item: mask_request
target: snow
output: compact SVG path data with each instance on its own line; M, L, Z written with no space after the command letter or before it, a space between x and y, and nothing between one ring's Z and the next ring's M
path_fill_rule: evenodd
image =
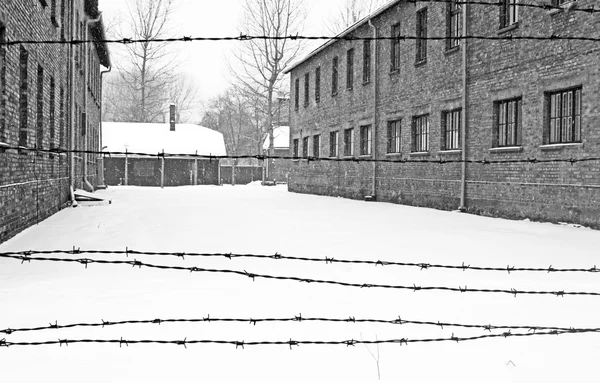
M383 203L289 193L284 186L261 187L253 186L196 186L173 188L114 187L95 193L113 203L103 206L68 208L0 245L0 252L45 249L85 249L248 253L453 264L505 267L592 267L599 264L600 232L589 229L521 221L513 221ZM356 288L248 278L241 276L140 268L118 265L90 265L19 261L0 258L0 329L61 324L136 319L226 317L324 317L423 320L477 324L600 327L599 297L568 296L559 297ZM381 382L531 382L594 381L593 372L600 355L600 334L568 334L523 338L502 338L456 343L412 343L408 345L354 346L261 346L238 348L228 345L152 345L80 344L0 348L0 369L3 382L24 382L45 380L67 382L257 382L377 382L377 365L371 353L380 355ZM145 256L130 257L147 263L241 270L256 273L363 283L546 290L600 291L599 273L509 273L407 268L351 264L308 263L299 261ZM305 323L210 323L129 325L1 334L8 341L76 339L158 339L289 340L410 339L481 335L483 330L409 325ZM85 254L59 256L125 260L126 256L98 256Z
M159 123L136 123L102 122L102 145L106 147L105 151L120 152L132 152L156 154L161 152L177 154L193 154L208 155L225 155L225 145L222 133L195 124L176 124L175 131L170 131L169 124Z
M289 148L289 142L290 126L278 126L273 129L273 134L274 138L273 147L276 148ZM264 141L263 145L263 149L268 149L270 145L270 139L268 134Z

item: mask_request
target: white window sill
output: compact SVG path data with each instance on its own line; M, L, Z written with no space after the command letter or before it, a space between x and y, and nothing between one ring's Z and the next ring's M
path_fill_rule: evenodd
M399 157L403 154L400 152L394 152L392 153L386 153L386 156L393 157Z
M366 154L364 155L360 155L359 158L362 159L367 159L372 158L372 155L370 154Z
M413 156L429 156L430 154L430 152L412 152L408 155Z
M457 154L461 154L462 152L462 150L458 149L454 149L450 150L445 150L439 151L436 153L443 155Z
M523 148L522 146L508 146L506 147L497 147L491 148L490 147L489 152L493 153L506 152L520 152L524 149Z
M565 148L583 148L583 143L562 143L558 144L548 144L539 146L540 149L544 151L557 150L559 150Z

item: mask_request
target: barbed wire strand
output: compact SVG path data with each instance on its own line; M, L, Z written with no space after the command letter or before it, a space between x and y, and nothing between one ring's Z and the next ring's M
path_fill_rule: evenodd
M266 160L270 159L275 160L294 160L312 162L344 162L367 163L395 163L399 164L414 163L425 163L442 164L461 163L480 164L484 165L495 164L527 163L531 164L552 163L568 163L573 164L581 162L600 161L600 156L577 158L545 158L541 159L535 158L499 160L477 159L436 159L432 160L422 159L384 159L349 157L306 157L284 156L262 155L222 155L182 153L165 153L161 152L155 153L135 152L79 150L70 150L57 148L49 149L30 148L18 146L3 146L2 149L7 150L30 151L28 152L59 154L73 153L78 154L93 154L107 156L140 156L147 157L166 158L170 157L206 159L210 161L224 159L249 159Z
M351 35L333 36L285 35L285 36L251 35L241 34L238 36L205 37L197 36L190 36L163 38L128 38L88 40L84 39L58 40L12 40L6 39L2 42L0 42L0 46L9 46L23 44L31 44L74 45L96 43L115 44L154 43L225 41L277 40L333 40L337 41L394 40L402 41L423 40L441 41L452 40L479 40L502 41L569 41L600 42L600 37L580 36L563 36L554 34L549 36L517 35L510 34L489 36L485 35L445 36L430 36L424 37L409 35L385 36L355 36Z
M414 283L413 286L399 285L358 283L329 280L313 279L288 276L278 276L267 274L262 274L252 273L245 270L217 269L149 264L137 260L129 261L96 260L92 259L84 258L77 259L21 256L11 255L0 255L0 258L9 258L22 261L20 263L35 261L40 261L74 263L78 263L83 265L87 268L89 264L125 265L141 268L141 267L164 270L174 270L201 273L228 274L242 276L255 280L256 278L274 280L293 281L307 283L334 285L345 287L366 288L380 288L400 290L417 291L441 291L467 293L482 293L518 295L553 295L558 297L571 296L600 296L600 292L578 291L545 291L506 289L488 289L478 288L439 286L418 286Z
M356 264L365 265L406 267L417 268L421 270L438 269L445 269L465 271L482 271L501 272L509 274L513 272L539 272L548 273L571 272L600 273L600 269L595 265L590 268L556 268L551 265L547 268L537 267L520 267L508 265L505 267L495 267L475 266L463 263L459 265L435 264L422 262L418 263L381 260L374 260L348 259L329 257L320 258L308 257L285 256L278 253L270 254L205 253L185 252L162 252L140 251L128 248L125 250L88 250L73 247L73 250L33 250L10 252L0 252L0 255L28 256L35 255L68 254L122 255L136 255L159 256L169 256L184 259L187 257L225 258L230 260L238 258L243 258L277 260L285 260L331 264L337 263L344 264Z
M593 333L598 331L580 331L570 330L568 331L530 332L526 333L513 333L509 331L497 334L489 334L467 337L459 337L452 335L452 337L412 339L406 338L382 340L354 340L354 339L338 341L318 340L296 340L276 341L248 341L218 340L189 340L185 338L182 340L155 340L147 339L141 340L113 339L63 339L44 341L20 342L12 342L5 339L0 339L0 347L57 345L61 346L65 345L83 343L92 344L116 344L128 346L131 344L151 344L184 346L198 344L208 344L231 345L243 349L247 346L257 346L261 345L272 346L283 345L288 346L292 349L301 345L344 345L349 347L359 345L386 344L392 344L407 345L411 343L460 342L471 341L494 338L526 337L568 334Z
M368 323L382 324L432 326L441 328L448 327L475 329L481 329L486 331L501 330L526 330L530 332L545 331L551 331L600 332L600 328L585 328L529 325L513 325L469 324L434 321L423 321L404 319L399 316L394 319L378 319L358 318L351 316L344 318L310 317L305 317L301 314L284 318L234 318L212 317L210 314L202 318L169 319L133 320L109 321L101 320L101 322L75 323L59 325L57 321L46 326L14 328L7 328L0 331L7 335L22 332L34 332L48 330L55 330L86 327L103 327L136 324L151 324L186 323L247 323L255 326L260 323L288 323L292 322L299 323L314 322L343 323L347 324Z

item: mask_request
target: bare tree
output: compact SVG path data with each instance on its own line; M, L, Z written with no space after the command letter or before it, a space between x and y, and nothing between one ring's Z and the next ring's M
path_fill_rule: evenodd
M285 91L286 87L283 81L283 72L298 56L302 47L299 41L280 38L301 33L306 19L306 8L304 0L244 0L244 23L242 27L245 33L249 35L271 37L266 39L251 40L240 46L239 50L234 52L235 62L230 64L231 71L235 78L239 89L250 94L254 104L254 111L264 113L264 119L255 119L255 121L264 120L257 129L259 137L272 130L275 107L274 100L278 92Z
M345 0L344 4L339 9L338 13L334 14L327 24L326 26L327 30L330 34L336 35L342 32L346 29L370 14L387 1L385 0Z
M166 36L169 31L169 22L174 10L174 0L128 0L128 28L119 28L120 36L131 36L132 38L146 41L126 45L124 52L119 60L115 60L116 66L116 74L107 78L107 84L108 89L106 93L107 109L107 117L119 121L148 122L161 122L171 90L175 89L173 71L176 66L175 56L165 42L152 41Z

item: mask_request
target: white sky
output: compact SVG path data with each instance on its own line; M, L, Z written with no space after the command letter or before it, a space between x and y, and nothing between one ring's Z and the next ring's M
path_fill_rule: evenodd
M179 0L179 4L173 18L174 33L177 37L186 36L237 36L242 32L239 28L243 0ZM184 63L184 70L193 75L200 87L200 99L205 100L218 94L228 86L228 73L225 59L237 42L218 42L209 42L174 43L181 49L180 56ZM331 14L336 13L343 0L305 0L308 7L308 17L304 33L309 34L319 34L324 33L324 21L330 18ZM99 6L106 20L116 17L121 13L123 20L126 20L127 8L125 0L99 0ZM119 59L113 56L113 61Z

